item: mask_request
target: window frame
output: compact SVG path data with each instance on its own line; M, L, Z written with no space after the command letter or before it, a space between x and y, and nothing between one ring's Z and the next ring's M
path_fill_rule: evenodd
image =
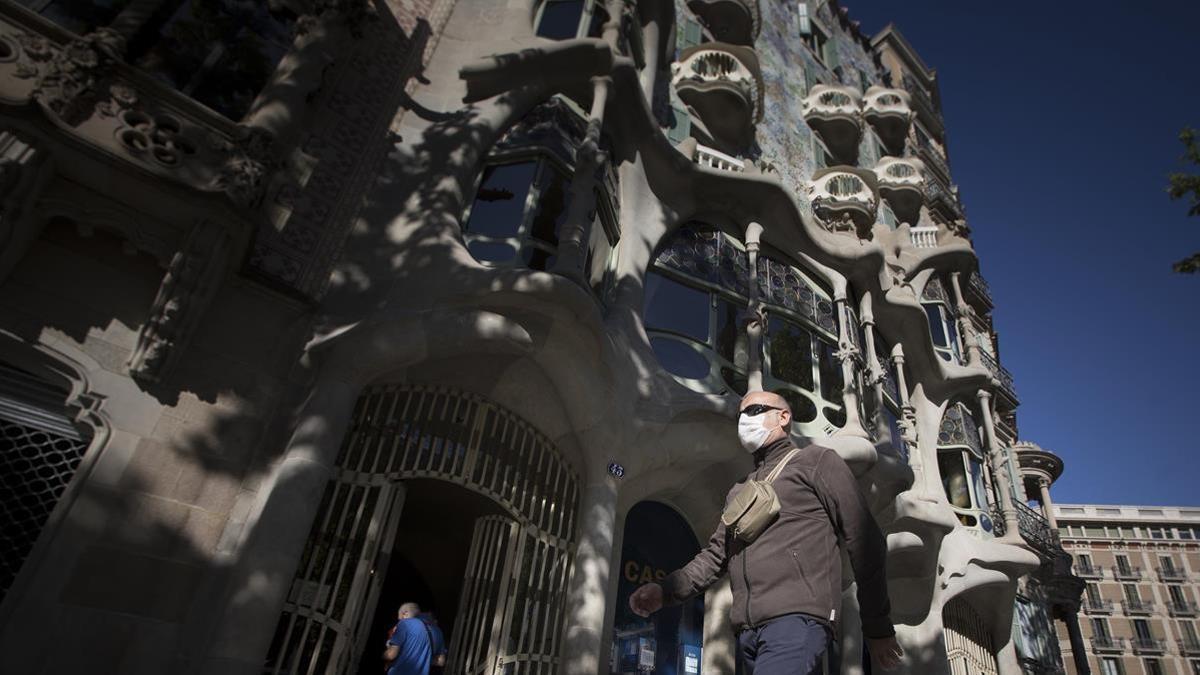
M544 39L556 41L575 38L585 37L589 35L597 9L603 9L600 0L540 0L535 8L533 20L533 32L535 36ZM570 38L552 38L539 35L540 26L546 7L552 4L565 4L570 2L581 2L583 6L581 12L579 23L576 29L575 35Z

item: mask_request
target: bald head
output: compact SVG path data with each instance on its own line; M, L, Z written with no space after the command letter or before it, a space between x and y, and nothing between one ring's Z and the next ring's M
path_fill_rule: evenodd
M398 612L398 617L401 619L416 617L421 611L419 604L414 602L408 602L400 605Z
M792 411L787 401L777 393L766 391L758 391L745 394L739 406L739 437L747 450L753 451L782 439L788 435L792 418ZM752 408L755 415L741 414ZM768 430L769 434L764 437L762 429ZM758 410L761 406L764 410Z

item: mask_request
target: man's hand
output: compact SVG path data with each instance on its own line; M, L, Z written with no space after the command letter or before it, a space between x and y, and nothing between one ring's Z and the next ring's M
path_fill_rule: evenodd
M636 614L642 617L647 617L663 607L663 594L662 587L656 583L648 583L635 590L630 597L630 608Z
M868 650L875 663L884 670L892 670L900 664L903 652L894 635L881 638L867 638Z

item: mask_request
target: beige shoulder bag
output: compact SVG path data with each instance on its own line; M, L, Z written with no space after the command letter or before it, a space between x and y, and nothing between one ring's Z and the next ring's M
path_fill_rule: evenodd
M728 532L741 541L747 544L752 543L777 517L780 510L779 500L772 484L793 456L801 450L796 447L782 458L765 480L750 480L730 501L723 513L721 519Z

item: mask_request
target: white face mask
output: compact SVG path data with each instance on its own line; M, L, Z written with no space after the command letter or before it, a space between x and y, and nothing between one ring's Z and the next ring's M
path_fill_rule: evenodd
M773 433L774 429L765 428L762 424L763 416L775 411L769 411L753 416L745 415L739 416L738 427L738 436L741 443L746 450L752 453L761 448L769 436Z

